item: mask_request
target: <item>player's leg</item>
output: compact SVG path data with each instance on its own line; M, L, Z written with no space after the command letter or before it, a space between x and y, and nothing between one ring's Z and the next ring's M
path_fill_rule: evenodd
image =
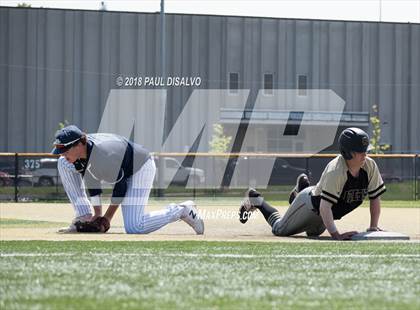
M125 197L122 203L122 209L124 221L124 226L127 233L146 234L155 231L172 222L182 219L195 229L197 233L202 233L204 226L196 211L195 206L191 201L186 202L179 205L175 204L171 204L162 210L145 213L144 210L147 205L155 174L156 168L153 160L148 160L141 169L129 179L128 189ZM195 227L191 224L202 224L201 227Z
M267 222L271 214L278 211L266 203L263 199L260 194L255 189L251 188L246 192L245 199L242 203L240 208L239 215L241 223L246 223L252 212L256 209L260 209L260 210L266 218ZM295 188L294 186L289 196L289 204L291 204L295 198L297 194L307 187L309 187L310 183L307 175L303 173L297 177ZM269 219L273 220L277 218L277 215L274 216Z
M246 197L240 208L240 222L245 223L249 217L249 213L257 209L263 214L267 222L272 228L273 234L280 236L289 236L303 232L307 232L307 236L319 236L325 229L321 218L313 208L310 193L313 187L307 187L298 194L283 217L277 210L264 200L260 193L253 189L249 189L247 192Z
M252 188L249 188L245 194L245 198L241 204L239 212L239 219L242 224L246 223L250 217L252 212L258 209L264 216L268 223L270 218L271 219L273 214L278 213L277 210L264 200L262 196L259 192Z
M319 215L317 218L313 219L310 224L306 229L305 231L306 231L307 236L312 237L316 237L322 234L326 229L321 217Z
M289 198L289 204L292 204L293 201L299 192L300 192L304 189L310 186L310 184L308 176L304 173L301 173L297 178L295 187L294 187L290 193Z
M280 236L289 236L303 232L307 232L308 235L312 236L321 234L325 229L321 218L314 209L313 207L310 193L313 187L308 187L300 192L296 197L283 217L276 216L275 220L269 220L272 227L273 234Z
M128 181L126 196L122 203L122 210L124 222L124 226L127 233L138 234L146 234L157 230L171 222L177 221L180 217L183 211L183 207L172 204L166 207L165 209L148 213L144 213L146 205L147 205L155 174L156 168L153 160L149 159L140 170L131 177Z

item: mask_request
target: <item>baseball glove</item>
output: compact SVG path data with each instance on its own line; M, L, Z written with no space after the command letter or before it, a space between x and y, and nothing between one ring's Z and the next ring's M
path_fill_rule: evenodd
M108 231L110 227L110 223L107 218L103 217L99 217L94 220L89 222L85 222L79 221L75 222L75 225L78 232L94 233L98 233L100 232L104 233Z

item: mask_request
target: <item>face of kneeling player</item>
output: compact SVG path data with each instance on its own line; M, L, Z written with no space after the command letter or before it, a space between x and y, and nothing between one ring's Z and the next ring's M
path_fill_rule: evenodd
M74 146L70 148L70 149L63 153L63 155L66 159L68 161L71 163L73 163L80 158L83 154L83 148L86 146L82 144L84 143L79 142L78 144Z
M363 166L366 160L367 153L365 152L357 153L359 152L352 152L352 159L348 161L351 162L358 166Z

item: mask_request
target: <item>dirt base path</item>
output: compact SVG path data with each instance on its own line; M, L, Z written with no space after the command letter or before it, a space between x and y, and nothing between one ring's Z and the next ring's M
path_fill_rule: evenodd
M58 234L57 230L62 222L70 222L73 216L73 211L70 204L60 203L55 204L29 203L1 203L0 208L0 219L18 219L57 222L57 227L48 228L34 227L17 228L4 226L0 226L0 240L110 240L142 240L146 241L157 240L193 240L226 241L298 241L319 240L306 238L304 234L294 237L277 237L272 235L270 228L260 213L255 212L253 217L244 225L239 222L237 218L238 207L234 206L223 206L217 205L199 206L205 221L205 234L201 236L195 235L192 229L182 221L170 224L158 231L147 235L129 235L124 232L121 212L118 211L113 221L110 231L106 234ZM411 240L420 241L420 208L383 208L379 226L389 231L399 232L409 235ZM370 218L368 208L359 208L336 223L340 231L354 230L363 231L368 227ZM164 204L147 207L148 211L161 209ZM279 210L283 215L288 208L280 206ZM320 239L328 239L328 233L324 233Z

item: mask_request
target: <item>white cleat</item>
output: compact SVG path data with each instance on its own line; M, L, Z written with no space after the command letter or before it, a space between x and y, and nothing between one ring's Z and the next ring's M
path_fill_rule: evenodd
M77 231L75 224L77 221L86 222L90 221L92 219L92 215L88 214L86 215L85 215L74 218L70 225L68 227L64 227L60 228L57 232L62 234L69 233L76 233Z
M184 207L184 210L181 219L193 228L196 233L196 234L201 235L204 233L204 222L200 216L196 207L196 205L193 201L189 200L191 201L187 201L180 203L180 206Z

